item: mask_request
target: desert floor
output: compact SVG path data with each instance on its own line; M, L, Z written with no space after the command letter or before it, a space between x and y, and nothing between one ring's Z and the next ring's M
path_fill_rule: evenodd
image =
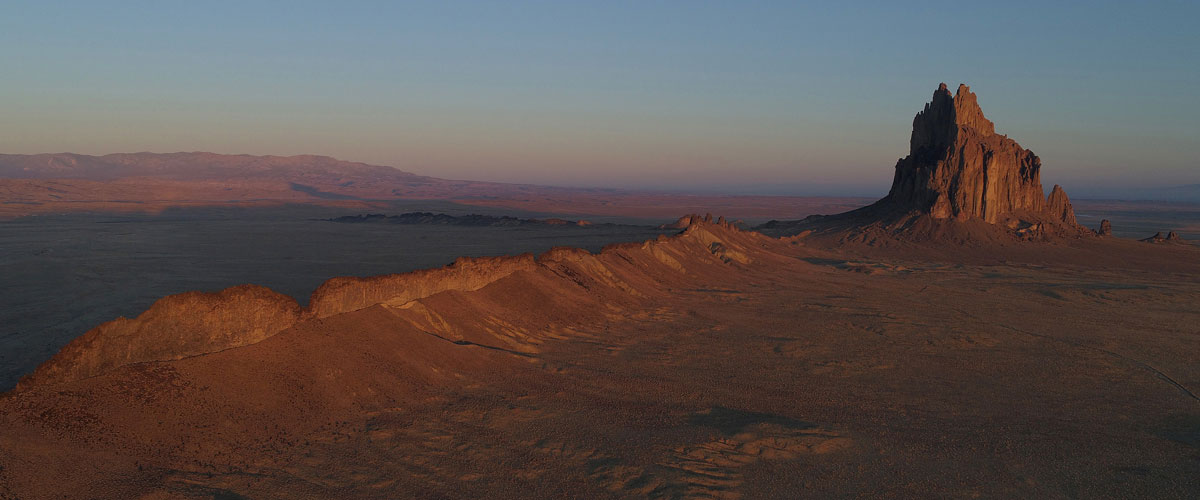
M15 497L76 496L170 498L399 498L657 497L768 498L852 496L885 497L1194 497L1200 490L1200 262L1194 249L1099 239L957 258L892 257L883 249L835 250L719 229L703 239L606 252L596 258L609 272L578 273L565 264L540 274L512 275L475 292L445 292L401 306L378 306L302 323L257 344L172 362L134 365L97 377L0 398L0 480Z

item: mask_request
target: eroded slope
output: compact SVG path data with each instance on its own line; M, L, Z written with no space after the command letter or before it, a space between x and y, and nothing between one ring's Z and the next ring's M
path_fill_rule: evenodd
M807 247L804 239L777 240L698 220L680 237L610 247L599 254L561 248L541 256L507 259L515 267L469 287L447 287L367 305L369 294L330 294L342 312L304 313L300 322L255 343L178 360L125 365L87 379L35 384L0 399L0 488L15 497L250 498L559 497L725 498L862 496L1188 496L1197 490L1194 432L1200 428L1200 372L1189 354L1200 348L1194 302L1200 275L1185 247L1140 246L1164 263L1159 268L1114 268L1028 261L1039 246L1031 242L1004 266L883 256L856 257ZM459 280L450 268L339 285L401 291L412 278Z

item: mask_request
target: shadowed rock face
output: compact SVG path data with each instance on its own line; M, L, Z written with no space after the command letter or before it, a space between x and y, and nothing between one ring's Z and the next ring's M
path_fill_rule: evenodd
M944 83L934 93L932 101L915 116L909 155L897 162L894 183L886 200L903 208L930 214L935 218L980 219L990 223L1002 222L1010 215L1043 212L1047 205L1039 179L1040 159L1007 136L996 134L994 124L983 115L975 96L966 85L960 85L956 95L952 96ZM1075 222L1065 195L1059 188L1053 201L1055 214L1062 220L1071 224Z
M1046 211L1054 220L1060 220L1065 223L1073 225L1077 224L1073 208L1066 193L1059 185L1055 185L1052 189L1051 193L1047 198L1046 207Z
M798 221L771 221L756 228L770 235L787 236L808 233L821 237L831 237L843 242L877 244L896 239L993 245L1019 240L1038 241L1063 237L1078 237L1096 234L1078 225L1068 196L1060 186L1055 185L1049 196L1045 196L1040 181L1040 158L1007 136L996 133L994 124L983 115L975 96L966 85L961 85L953 96L943 82L913 121L909 154L896 163L893 184L888 195L874 203L856 210L828 216L814 216Z

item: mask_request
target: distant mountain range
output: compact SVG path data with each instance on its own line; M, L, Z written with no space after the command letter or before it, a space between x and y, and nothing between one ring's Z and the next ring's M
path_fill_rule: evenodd
M409 173L390 167L338 160L327 156L253 156L190 152L186 153L134 153L93 156L68 153L25 155L0 155L0 217L79 212L156 212L175 207L224 206L263 206L287 204L329 205L360 209L385 209L396 200L447 200L466 205L487 206L546 213L635 217L674 217L687 212L712 211L743 218L797 217L815 213L829 213L859 206L867 199L763 196L725 196L668 194L589 188L569 188L522 184L451 180Z
M556 218L541 219L521 218L506 216L494 216L478 214L472 214L457 216L442 213L420 212L411 212L389 216L382 214L364 214L332 218L327 220L340 223L376 223L406 225L434 225L480 227L546 226L592 226L589 222L581 220L575 221Z
M112 154L100 157L67 153L28 155L0 155L0 178L34 181L61 180L91 181L101 183L141 183L154 182L182 186L184 182L195 187L189 192L201 192L217 183L229 183L221 189L228 191L261 190L260 196L284 199L311 197L326 199L364 199L473 197L556 189L529 185L449 180L413 174L390 167L338 160L327 156L304 155L283 157L277 156L226 155L201 152L160 154L148 153Z

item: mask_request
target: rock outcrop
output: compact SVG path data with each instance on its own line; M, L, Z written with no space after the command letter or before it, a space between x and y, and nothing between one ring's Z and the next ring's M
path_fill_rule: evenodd
M379 304L399 305L448 290L469 291L478 289L515 272L533 270L536 266L534 256L529 254L507 257L460 258L450 265L441 268L422 270L407 273L367 277L339 277L330 279L320 286L311 296L308 314L318 319Z
M960 85L953 95L943 82L913 121L909 154L896 163L892 187L887 196L867 207L831 216L812 216L805 220L789 222L772 221L757 228L771 235L793 235L809 231L824 235L839 233L852 240L874 241L883 238L899 237L907 239L950 239L957 242L982 239L989 241L1007 238L1003 233L1022 239L1043 239L1047 237L1092 234L1078 226L1069 198L1060 186L1056 186L1045 196L1040 180L1041 159L1005 135L996 133L994 124L984 116L976 97L966 85ZM942 221L971 222L957 228ZM863 232L879 233L873 236Z
M1047 198L1045 211L1055 220L1071 225L1077 224L1073 208L1066 193L1060 186L1056 184Z
M121 318L102 324L69 343L56 355L18 383L17 390L33 385L82 379L100 374L120 366L142 362L173 360L255 343L295 324L301 317L301 308L294 299L257 285L242 285L214 293L190 292L169 296L157 301L145 312L133 319Z
M710 212L703 215L697 214L691 214L680 217L676 222L668 224L657 225L657 229L686 229L693 224L708 223L714 223L713 216ZM727 221L724 216L718 216L715 222L715 224L725 227L734 227L742 222L738 220L731 222Z
M1162 232L1158 232L1153 236L1139 240L1139 241L1151 243L1182 243L1185 241L1174 231L1169 231L1165 237Z
M1021 147L1016 141L995 132L994 124L983 115L975 94L965 85L960 85L955 95L951 95L945 84L940 84L932 99L914 119L909 155L897 162L893 185L886 200L897 207L927 213L936 218L981 219L992 224L1004 222L1009 218L1049 212L1055 219L1074 225L1074 216L1065 193L1057 185L1048 200L1044 198L1039 176L1042 161L1034 153Z
M691 225L693 221L700 222L704 221L703 217L697 214L689 214L681 217L674 223L660 225L657 229L685 229Z
M422 309L418 302L443 294L474 292L506 280L536 279L582 286L584 291L609 288L636 302L675 279L690 279L702 269L748 264L762 255L763 234L739 230L719 217L690 215L687 227L677 235L639 243L608 245L597 255L581 249L556 248L536 258L532 254L498 257L462 258L442 268L371 277L338 277L326 281L313 292L307 309L302 309L293 299L260 286L243 285L215 293L191 292L165 297L135 319L121 318L105 323L76 339L18 383L17 391L89 378L130 364L175 360L256 343L303 322L324 320L341 314L377 306L398 310ZM430 331L445 327L445 321L422 316ZM528 349L519 340L513 340L512 349ZM538 293L556 293L548 287ZM442 332L450 337L462 333Z
M1112 233L1112 227L1111 222L1107 219L1103 219L1100 224L1100 228L1097 232L1097 235L1102 236L1110 236Z

